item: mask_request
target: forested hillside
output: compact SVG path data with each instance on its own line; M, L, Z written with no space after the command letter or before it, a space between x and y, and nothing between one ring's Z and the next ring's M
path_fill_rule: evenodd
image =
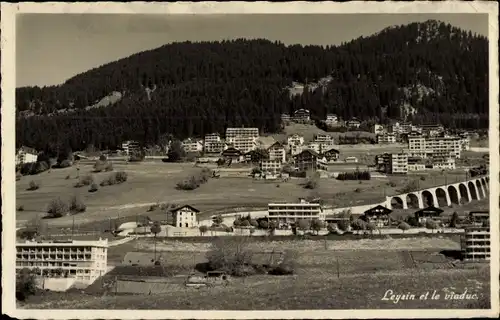
M304 107L310 109L313 119L322 119L328 111L347 119L354 116L364 120L371 119L387 122L391 119L406 119L422 123L439 122L450 127L483 128L488 127L488 44L486 38L474 35L440 22L429 21L386 29L370 37L360 38L336 47L290 45L264 40L246 40L194 43L187 42L170 44L104 65L73 77L60 86L18 88L16 93L17 121L17 145L27 145L38 149L53 150L59 145L81 150L89 143L101 148L114 147L124 140L136 139L147 144L157 142L162 134L171 133L180 138L214 132L223 133L227 126L257 126L264 132L280 131L280 114ZM332 76L327 85L314 90L306 89L303 95L291 96L288 90L293 82L313 83L326 76ZM102 99L112 93L114 98L103 104Z

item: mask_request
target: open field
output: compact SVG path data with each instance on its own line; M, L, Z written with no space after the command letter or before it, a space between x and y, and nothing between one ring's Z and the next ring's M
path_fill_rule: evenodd
M150 295L146 298L142 295L114 295L111 291L103 295L105 291L113 288L99 290L99 284L84 294L72 292L62 293L46 293L32 298L21 308L60 309L70 308L87 309L185 309L187 305L191 309L239 309L243 310L298 309L398 308L466 308L475 303L475 308L480 308L478 300L444 300L444 290L453 287L455 292L462 293L465 289L487 302L489 294L489 273L487 264L468 266L453 265L450 259L439 254L439 250L456 248L457 243L448 239L437 238L422 240L409 238L396 241L389 239L357 251L358 246L366 247L368 241L377 242L373 240L337 242L326 250L322 246L321 241L292 241L262 244L252 243L254 250L270 249L277 244L280 249L293 248L298 251L296 275L290 276L257 275L244 278L232 278L231 283L225 287L194 289L184 287L178 277L172 278L165 293ZM166 267L188 276L187 266L205 262L206 244L175 244L166 241L157 245ZM151 240L139 240L139 245L130 243L110 249L110 259L119 263L117 252L121 248L123 253L132 248L148 251ZM415 293L416 300L402 300L397 303L389 300L382 300L387 290L393 290L394 294ZM419 300L420 295L436 289L443 297L438 300ZM419 261L427 261L426 265L420 265ZM168 251L162 249L185 249ZM190 250L185 250L190 245Z
M283 201L295 201L300 197L314 196L323 199L327 205L342 207L376 203L384 200L385 196L399 193L399 189L412 179L417 180L421 188L464 180L466 176L460 171L445 174L437 173L422 173L418 175L400 176L390 176L386 178L377 178L367 181L340 181L333 179L321 179L318 187L313 190L304 189L302 185L305 179L293 179L285 183L280 183L254 180L248 177L222 177L218 179L211 179L199 188L192 191L176 190L176 183L201 170L190 164L171 164L160 162L146 162L137 164L114 163L115 171L124 170L128 175L128 179L125 183L101 188L95 193L88 192L88 187L73 188L76 181L76 168L56 169L33 176L26 176L16 183L16 207L23 206L24 210L16 213L17 220L22 221L45 216L48 203L53 199L58 197L68 201L73 194L79 196L88 207L85 213L54 219L46 220L51 227L71 227L74 221L77 230L83 229L84 224L93 224L91 230L108 228L110 218L149 216L153 219L164 219L161 212L147 212L150 205L160 202L180 205L189 203L202 211L201 217L218 212L232 211L236 208L260 208L265 209L270 202ZM92 165L80 165L80 177L91 173ZM33 191L26 190L32 179L40 184L40 189ZM101 181L110 173L92 173L97 183ZM394 183L395 187L389 186L390 182ZM424 175L425 181L419 178Z

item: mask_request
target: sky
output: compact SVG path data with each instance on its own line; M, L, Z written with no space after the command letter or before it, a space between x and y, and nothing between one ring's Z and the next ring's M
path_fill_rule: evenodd
M337 45L361 36L368 36L389 26L406 24L434 19L486 36L488 32L488 16L484 14L311 14L305 15L299 14L265 15L261 14L233 15L193 15L85 14L25 14L17 16L16 27L16 87L36 85L40 86L60 84L72 76L107 63L126 57L138 52L156 48L172 42L187 41L205 41L240 38L265 38L271 40L278 40L286 44L298 44Z

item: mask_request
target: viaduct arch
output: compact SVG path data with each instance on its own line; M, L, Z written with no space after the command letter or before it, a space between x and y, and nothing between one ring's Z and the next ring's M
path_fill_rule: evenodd
M391 196L386 196L386 207L390 209L400 209L417 208L421 209L430 206L439 207L443 207L468 203L474 200L480 200L489 196L489 177L481 177L462 182L424 189L408 193Z

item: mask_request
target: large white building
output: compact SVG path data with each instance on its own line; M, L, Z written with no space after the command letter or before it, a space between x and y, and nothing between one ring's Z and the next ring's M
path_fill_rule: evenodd
M38 153L37 151L32 148L31 148L23 146L17 150L15 161L15 164L18 165L26 163L33 163L37 161Z
M258 128L246 128L227 128L226 133L226 142L233 147L241 152L246 153L257 148L257 140L259 137L259 132Z
M16 269L19 270L24 268L40 270L41 275L44 274L44 270L48 270L48 272L55 272L60 269L69 278L74 278L78 282L86 284L91 284L99 277L107 272L107 255L108 243L107 239L96 241L78 241L74 240L64 241L48 241L44 242L30 241L16 243Z
M260 168L261 172L265 173L276 174L280 172L284 163L280 161L275 159L273 160L262 160L260 163Z
M377 143L380 144L389 144L396 143L396 135L393 133L385 133L377 135Z
M408 139L408 145L409 147L408 152L409 156L413 157L417 157L426 158L432 156L448 156L456 158L460 158L462 149L462 143L460 138L456 137L433 137L429 138L424 136L409 136Z
M282 162L282 163L286 162L286 152L285 148L283 144L279 142L276 142L268 148L269 158L271 160L276 160Z
M314 136L316 137L315 138L313 142L321 144L326 146L330 146L334 145L334 139L331 135L325 134L318 134Z
M405 153L392 153L390 159L390 169L392 174L407 174L408 172L408 155Z
M490 260L490 227L474 226L470 226L465 228L464 237L462 244L462 249L464 252L464 259L469 261L482 260Z
M313 219L325 220L325 215L320 204L318 203L311 203L302 199L297 203L268 203L268 215L269 219L273 219L283 223L292 222L302 219L315 220Z
M141 148L140 143L136 141L124 141L126 142L122 143L122 148L124 152L127 156L129 156L136 152L139 152Z
M248 128L243 127L239 128L227 128L226 131L226 141L229 142L233 142L235 138L240 137L247 137L257 139L259 138L259 129L257 128Z
M203 140L187 139L182 142L182 145L184 149L184 151L190 153L199 152L203 151Z

